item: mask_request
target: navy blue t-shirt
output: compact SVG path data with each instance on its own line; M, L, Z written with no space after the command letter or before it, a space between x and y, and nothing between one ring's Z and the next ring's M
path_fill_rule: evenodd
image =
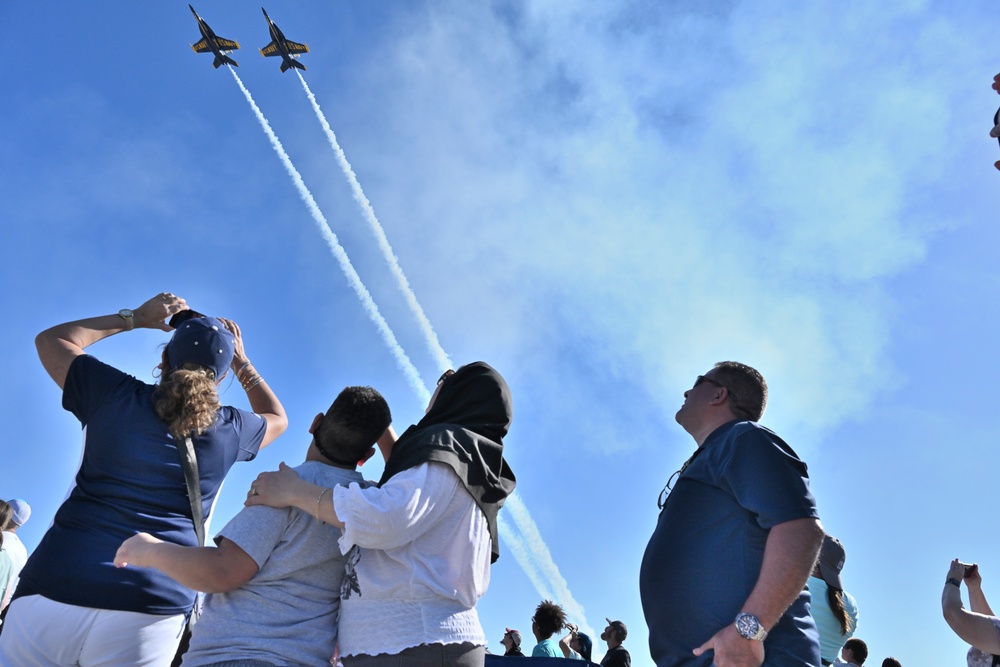
M147 532L167 542L188 546L197 545L178 445L154 410L154 386L146 384L86 354L73 361L64 386L63 407L73 413L84 426L84 452L74 487L55 515L55 519L22 571L15 598L37 593L56 601L77 606L167 615L187 612L194 602L194 593L160 572L146 568L115 568L113 558L122 541L139 532ZM264 436L267 422L257 414L222 406L214 426L193 441L198 460L204 514L206 518L224 478L234 462L254 459Z
M769 530L780 523L803 518L818 518L815 501L809 489L807 468L792 449L773 432L755 423L733 421L717 429L705 441L671 491L643 557L640 573L640 595L649 631L651 655L657 666L706 666L712 664L712 652L697 658L690 652L733 621L757 582ZM804 591L769 633L765 643L765 666L820 665L818 634L810 613L808 591Z

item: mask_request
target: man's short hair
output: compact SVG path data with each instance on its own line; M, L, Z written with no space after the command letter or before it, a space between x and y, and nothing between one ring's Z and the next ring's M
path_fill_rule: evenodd
M738 362L730 361L717 362L714 367L716 380L727 389L731 400L729 404L730 409L737 418L747 419L754 422L758 422L764 414L767 402L767 385L761 373L749 366Z
M316 446L323 455L335 462L343 463L360 461L391 423L391 412L385 400L379 392L369 386L350 386L341 391L325 415L314 435Z
M863 665L868 656L868 648L865 642L858 638L851 638L845 643L844 648L848 649L852 652L857 665Z
M542 637L548 638L564 627L566 622L566 616L565 612L561 606L549 600L543 600L536 609L533 619L534 624L538 627L539 632Z

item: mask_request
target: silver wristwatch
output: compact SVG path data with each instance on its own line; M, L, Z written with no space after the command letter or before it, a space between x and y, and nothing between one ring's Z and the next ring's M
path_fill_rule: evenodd
M762 641L766 638L767 633L763 628L758 618L751 614L747 613L739 613L735 620L735 625L737 630L741 636L749 640Z
M134 314L132 310L128 309L122 309L118 311L118 315L124 319L126 327L126 331L133 330L135 325L134 318Z

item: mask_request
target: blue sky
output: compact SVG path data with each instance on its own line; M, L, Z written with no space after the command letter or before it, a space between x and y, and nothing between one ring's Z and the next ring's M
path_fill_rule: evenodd
M860 635L878 661L891 653L908 666L962 661L965 649L939 616L940 585L951 557L981 562L987 594L1000 601L1000 544L994 530L996 355L998 145L987 136L999 98L989 85L999 67L995 2L740 2L275 2L266 9L290 39L309 43L305 74L442 345L456 365L483 358L505 374L513 390L516 418L506 446L520 495L587 624L600 631L605 615L626 621L634 664L649 664L637 587L639 561L655 522L657 493L694 445L672 419L685 389L716 360L739 359L760 368L771 385L771 405L764 419L808 461L823 522L846 546L845 586L860 602ZM30 548L37 543L72 479L80 454L80 430L34 356L33 335L53 323L130 308L163 289L185 296L193 307L240 322L250 356L285 403L290 430L254 462L234 467L217 510L216 529L236 511L253 476L304 456L309 422L345 384L372 384L389 398L398 431L419 418L423 407L349 285L232 76L189 48L200 36L185 3L108 2L6 3L1 27L2 89L0 299L6 379L0 390L6 429L0 495L29 499L35 515L21 533ZM428 386L441 371L382 257L297 77L255 51L269 40L257 5L206 0L195 7L219 35L240 41L238 74L272 127L399 342ZM539 593L508 547L479 610L494 652L506 625L527 633ZM97 344L92 353L147 381L166 337L158 332L134 332ZM225 382L223 400L245 408L243 391Z

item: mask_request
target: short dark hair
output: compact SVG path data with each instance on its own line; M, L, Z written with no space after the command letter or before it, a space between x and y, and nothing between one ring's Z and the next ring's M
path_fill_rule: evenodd
M845 643L844 648L851 650L854 657L857 661L857 665L863 665L868 656L868 648L865 642L858 638L851 638Z
M314 435L316 445L322 455L336 462L357 461L364 457L369 449L385 431L392 422L390 408L380 393L371 387L365 386L350 386L342 390L326 413Z
M564 627L566 622L566 616L565 612L561 606L549 600L543 600L536 609L533 621L544 638L548 638Z
M882 667L902 667L898 659L891 657L886 657L882 663Z
M731 400L729 406L734 416L756 422L760 420L764 413L766 407L768 394L766 382L760 372L749 366L735 361L724 361L714 364L715 379L728 390Z

